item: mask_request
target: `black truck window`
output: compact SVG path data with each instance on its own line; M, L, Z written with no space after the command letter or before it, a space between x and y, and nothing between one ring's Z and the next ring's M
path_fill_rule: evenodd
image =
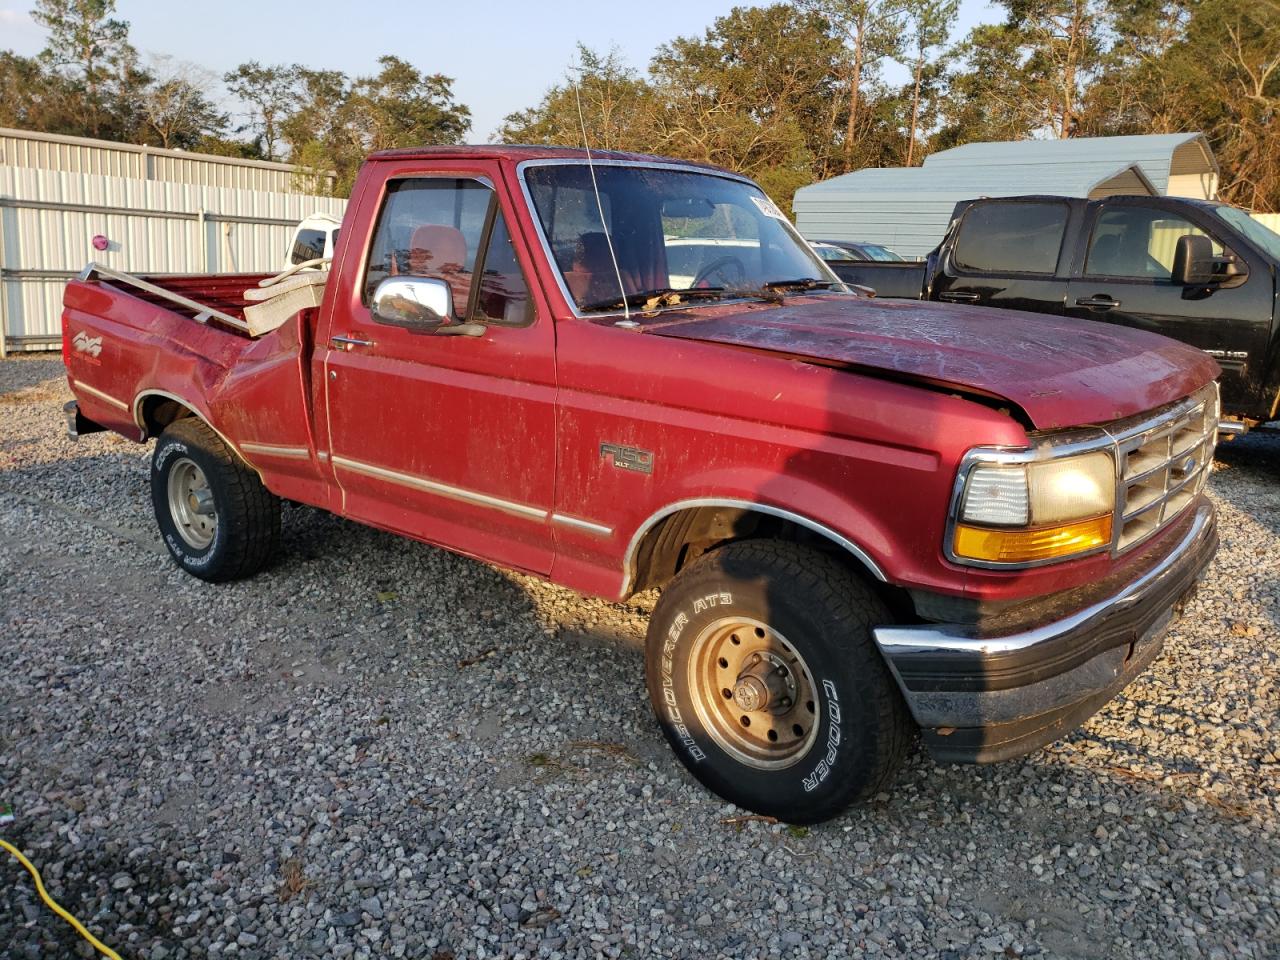
M1203 230L1169 211L1148 207L1124 205L1104 210L1096 221L1091 235L1085 270L1087 276L1131 279L1170 280L1176 241L1183 235L1207 235ZM1215 256L1223 255L1223 247L1211 236Z
M1068 217L1068 205L1053 202L996 201L974 204L963 216L954 249L956 266L971 271L995 274L1022 273L1052 275L1055 271Z

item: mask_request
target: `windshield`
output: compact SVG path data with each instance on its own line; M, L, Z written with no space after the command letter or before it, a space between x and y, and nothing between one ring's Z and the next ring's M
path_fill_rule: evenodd
M523 171L536 213L565 286L580 311L607 310L629 303L674 291L670 300L758 294L772 287L834 285L838 282L776 207L756 186L713 174L633 165L595 164L595 174L600 196L597 204L590 169L585 163L533 165Z
M850 252L846 250L832 245L824 244L813 244L815 250L824 261L831 262L846 262L855 261L859 259Z
M904 259L885 247L875 244L863 244L862 247L870 259L875 261L890 262L900 262Z
M1242 209L1221 204L1214 209L1218 216L1274 259L1280 262L1280 235L1265 226Z

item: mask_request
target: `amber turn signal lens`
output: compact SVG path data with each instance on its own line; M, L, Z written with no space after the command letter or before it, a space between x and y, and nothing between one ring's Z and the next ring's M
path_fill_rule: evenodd
M1112 532L1112 515L1105 515L1097 518L1034 529L993 529L959 525L955 528L954 552L957 557L1001 563L1024 563L1061 558L1093 549L1110 543Z

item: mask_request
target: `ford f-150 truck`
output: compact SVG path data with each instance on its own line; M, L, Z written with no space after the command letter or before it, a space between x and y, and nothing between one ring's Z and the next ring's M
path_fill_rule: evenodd
M161 536L178 565L210 582L248 576L267 565L281 538L281 501L304 504L612 599L659 587L646 653L648 689L661 728L680 758L703 784L742 806L794 822L815 822L884 787L919 730L936 758L983 763L1020 755L1060 737L1086 719L1158 656L1167 624L1216 550L1215 511L1203 492L1216 444L1218 365L1203 352L1150 333L1064 318L868 298L845 290L755 183L721 169L646 156L493 145L376 153L360 172L328 274L138 278L92 265L65 290L64 350L74 401L66 412L74 434L105 428L154 445L150 489ZM262 320L272 286L315 303Z
M957 205L943 242L921 263L837 262L829 265L846 282L872 288L879 297L936 300L1091 319L1153 331L1201 349L1220 362L1224 433L1238 433L1259 422L1277 419L1280 408L1280 237L1240 208L1221 203L1172 197L1114 196L1094 201L1048 196L968 200Z

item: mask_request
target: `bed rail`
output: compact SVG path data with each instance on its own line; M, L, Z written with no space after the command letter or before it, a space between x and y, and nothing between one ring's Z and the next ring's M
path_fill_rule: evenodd
M213 319L246 333L250 333L250 326L248 322L217 309L171 291L133 275L91 262L79 273L78 280L87 281L99 278L134 287L195 312L197 322L205 323Z

